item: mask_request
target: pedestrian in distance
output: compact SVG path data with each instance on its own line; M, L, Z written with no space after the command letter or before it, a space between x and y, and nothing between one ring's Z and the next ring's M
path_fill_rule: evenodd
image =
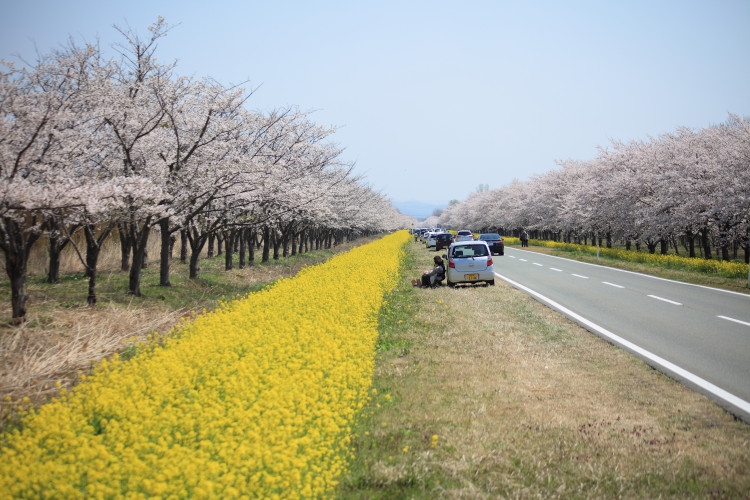
M528 233L525 231L527 230L522 230L520 238L522 247L528 247Z

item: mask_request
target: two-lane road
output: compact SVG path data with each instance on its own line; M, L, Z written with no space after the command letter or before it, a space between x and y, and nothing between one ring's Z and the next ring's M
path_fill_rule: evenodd
M506 256L494 258L497 277L527 292L573 319L588 329L631 351L655 367L707 395L738 416L750 422L750 295L688 284L513 248L506 248Z

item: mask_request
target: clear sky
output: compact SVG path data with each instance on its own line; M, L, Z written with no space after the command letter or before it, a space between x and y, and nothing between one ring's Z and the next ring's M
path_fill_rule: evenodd
M160 15L176 26L158 47L162 62L177 60L179 74L210 77L229 85L247 81L247 88L258 87L248 107L263 111L291 105L310 112L315 123L338 126L334 141L345 148L344 159L354 163L369 185L397 202L411 200L443 205L452 199L463 200L482 183L493 189L555 168L555 159L590 159L611 140L647 139L683 126L701 128L726 121L729 112L750 116L750 0L448 1L214 1L0 0L0 58L13 60L14 54L33 59L35 47L42 53L63 44L70 35L78 41L99 41L105 50L121 39L112 25L129 26L146 38L146 27Z

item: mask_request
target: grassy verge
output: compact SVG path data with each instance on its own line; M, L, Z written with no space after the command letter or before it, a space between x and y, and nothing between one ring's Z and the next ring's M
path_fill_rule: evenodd
M695 498L746 498L750 487L750 427L738 421L705 398L685 388L562 317L517 290L503 284L485 288L420 290L411 288L407 281L429 267L433 252L425 252L423 245L410 243L413 256L407 263L401 286L393 292L381 323L383 329L374 378L372 401L353 440L355 453L350 474L342 480L341 498L554 498L558 497Z

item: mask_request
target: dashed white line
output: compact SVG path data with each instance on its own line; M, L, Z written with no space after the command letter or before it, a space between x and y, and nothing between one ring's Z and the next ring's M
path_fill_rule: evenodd
M649 297L678 306L682 306L683 304L679 302L678 302L668 299L654 295L648 295L648 297Z
M750 322L747 322L736 319L729 317L721 315L719 315L716 317L723 319L737 323L747 326L750 326Z
M622 288L626 288L623 286L608 282L602 282L603 284L614 287L622 289Z
M517 259L523 262L527 262L527 259L518 258L520 259Z
M550 270L558 272L562 272L562 270L557 268L550 268Z
M543 264L539 263L535 263L537 262L534 263L532 264L538 266L543 267Z
M572 276L584 279L590 279L586 276L585 276L577 274L572 274Z

